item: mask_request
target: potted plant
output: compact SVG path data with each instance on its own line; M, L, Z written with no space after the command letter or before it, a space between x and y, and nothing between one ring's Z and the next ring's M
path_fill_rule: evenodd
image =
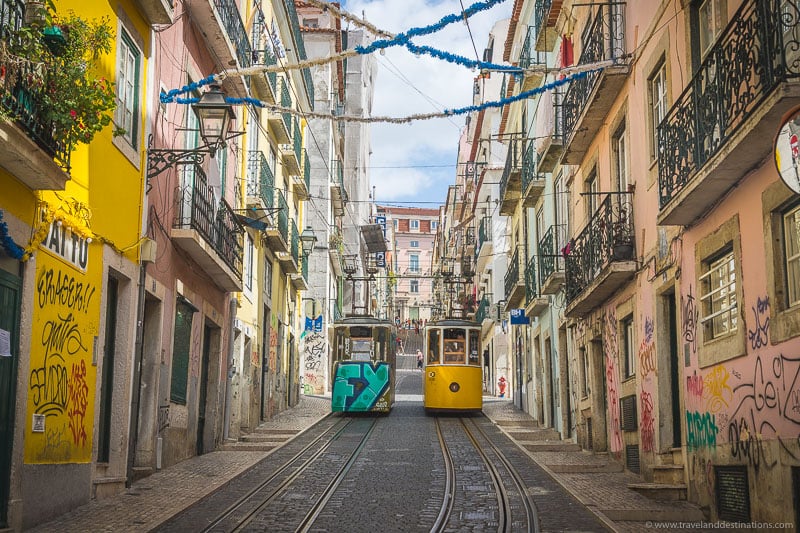
M631 224L630 224L625 210L621 209L619 215L612 224L612 256L614 260L620 261L624 261L633 259L633 236Z

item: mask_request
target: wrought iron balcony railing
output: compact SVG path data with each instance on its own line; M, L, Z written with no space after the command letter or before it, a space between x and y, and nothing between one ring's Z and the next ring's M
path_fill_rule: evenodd
M529 303L539 295L536 272L536 264L535 257L531 256L527 262L525 272L525 289L526 303Z
M300 257L299 252L300 248L299 243L299 233L297 227L296 222L293 218L291 221L291 238L290 245L291 255L295 265L299 265L300 261L299 260Z
M475 321L480 324L485 319L489 317L490 307L491 305L488 298L485 296L483 296L480 301L477 308L475 316Z
M561 249L566 245L565 241L565 230L564 226L558 225L551 225L538 242L539 277L543 285L549 277L555 273L564 271L564 253Z
M306 149L303 149L303 179L306 186L306 190L310 192L311 166L307 151Z
M173 224L174 228L195 230L210 246L217 253L219 257L237 276L241 277L242 269L242 229L232 209L224 199L217 201L212 188L207 185L205 174L200 166L192 165L192 169L184 169L194 173L194 186L185 188L177 187L176 192L176 216Z
M271 169L263 152L258 150L248 151L247 180L247 184L246 188L247 196L260 198L266 208L269 209L274 205L274 177Z
M288 205L282 190L276 189L275 191L278 210L277 215L277 229L284 241L284 242L289 243L289 212Z
M302 161L302 142L303 140L302 135L302 131L300 127L300 123L296 116L295 118L294 116L293 143L294 152L298 162L298 166Z
M551 10L552 0L536 0L536 3L534 7L534 26L536 29L536 36L538 39L539 34L543 32L547 24L547 19Z
M606 197L592 216L583 231L568 244L565 253L566 297L568 303L575 299L597 278L601 271L611 263L617 261L630 261L634 259L634 232L632 207L628 193L618 193L619 201L612 201L610 194Z
M281 78L280 91L280 105L285 108L290 108L292 105L292 101L287 79L285 78ZM292 115L288 112L283 112L281 115L288 135L291 137L292 133Z
M598 5L589 22L589 26L583 34L582 49L578 64L583 65L613 59L620 60L626 55L626 49L624 35L625 20L624 15L625 4L621 2L611 2ZM574 134L578 120L592 97L594 89L601 75L600 71L591 71L585 76L570 83L563 100L564 135L568 138Z
M518 65L520 68L527 69L532 67L545 65L546 61L546 53L540 52L536 49L537 28L533 26L528 26L526 35L523 47L520 53ZM543 73L535 77L539 83L543 76Z
M508 215L512 214L518 200L521 186L520 181L520 173L522 166L522 158L526 144L526 140L521 133L516 133L509 136L508 143L508 147L504 169L500 181L500 197L501 201L500 212L501 215Z
M525 207L533 207L536 203L544 190L545 184L545 176L539 171L538 160L538 153L533 142L529 142L524 152L521 173L521 191L524 201Z
M220 21L234 47L240 68L247 68L251 66L253 61L253 53L237 4L232 0L214 0L215 6L221 20Z
M691 181L709 160L723 148L780 83L800 77L800 7L796 1L776 0L745 0L711 49L684 91L678 98L658 127L659 199L661 210Z
M480 224L478 230L478 248L479 250L484 243L492 240L492 218L487 216L481 219Z
M45 118L46 114L41 102L44 89L48 86L47 74L36 69L34 65L23 62L12 65L0 64L0 69L4 73L0 81L0 103L4 116L16 124L49 156L53 158L59 166L68 171L70 167L70 153L71 147L59 142L55 139L53 122ZM1 0L0 5L0 41L7 43L10 38L9 34L20 29L24 22L25 2L17 0Z
M509 262L507 271L504 278L504 285L506 300L509 302L516 299L512 297L518 285L521 285L524 280L521 277L521 271L524 275L524 269L521 268L521 262L524 258L524 253L520 255L521 246L517 246L515 249Z
M285 3L289 17L289 19L295 39L299 60L304 60L308 59L304 44L304 41L300 29L299 22L294 0L285 0ZM304 85L308 96L312 112L315 98L313 80L310 72L310 68L301 69L304 80Z
M264 66L272 66L277 64L277 59L274 53L268 26L261 7L257 5L252 28L252 48L253 64ZM269 72L256 75L266 76L265 77L273 95L275 95L277 87L277 72Z

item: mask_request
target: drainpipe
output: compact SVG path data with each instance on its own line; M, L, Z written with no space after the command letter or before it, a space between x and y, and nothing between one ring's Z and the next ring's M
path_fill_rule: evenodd
M138 430L142 374L141 369L143 357L143 324L145 309L145 302L146 262L140 260L137 303L137 323L134 355L133 378L133 385L131 405L128 445L126 480L126 487L130 487L133 480L133 473L136 449L138 441Z
M238 303L235 297L231 297L229 304L230 326L228 344L227 371L223 425L223 442L229 438L229 429L231 414L233 397L232 384L232 378L236 371L235 367L234 356L235 337L234 333L235 329L236 312L238 307Z

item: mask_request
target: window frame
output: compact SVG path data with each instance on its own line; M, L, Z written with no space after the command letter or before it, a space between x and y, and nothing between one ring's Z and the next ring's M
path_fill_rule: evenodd
M701 313L700 322L704 330L704 338L712 340L735 334L739 327L738 316L740 303L736 297L736 290L740 283L737 277L732 243L716 253L702 260L703 270L699 278L699 297ZM719 307L714 304L719 303Z
M421 271L420 262L420 258L419 254L409 254L409 272L413 272L418 273Z
M648 119L652 129L652 133L650 137L651 149L651 160L658 160L658 126L667 114L669 108L668 103L668 81L665 57L662 57L656 64L647 80L648 108Z
M793 289L791 280L793 279L790 275L790 264L794 261L797 266L797 269L800 274L800 202L796 202L784 209L780 210L782 239L782 265L784 274L783 284L783 288L785 292L784 305L783 309L789 309L800 307L800 280ZM790 240L787 234L787 218L794 213L795 217L795 224L796 232L795 237L796 251L792 258L789 257L790 253L788 246Z
M620 321L620 328L622 335L622 359L624 363L624 378L628 379L636 376L636 360L635 337L634 324L633 315L628 315Z
M134 149L138 149L138 139L140 127L140 96L139 91L141 76L142 53L132 37L124 28L120 27L119 32L117 58L115 67L116 71L116 92L117 106L113 115L113 120L116 126L125 130L125 133L119 136L129 143ZM131 84L126 83L130 77L127 69L132 59L133 80ZM130 127L127 122L124 114L120 122L120 112L130 113ZM127 106L129 95L132 101L130 110ZM126 88L130 89L130 95L120 93L127 93Z
M409 293L411 293L415 294L419 293L419 280L412 279L410 282L409 289Z
M415 230L419 231L420 227L420 223L419 219L409 219L409 229L411 230Z

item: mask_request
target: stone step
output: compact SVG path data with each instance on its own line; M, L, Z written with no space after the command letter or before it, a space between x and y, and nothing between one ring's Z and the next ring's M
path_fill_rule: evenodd
M519 442L519 444L529 451L534 452L542 452L551 451L568 452L581 451L581 448L579 444L566 441L538 441L534 442Z
M653 465L653 482L659 484L671 485L682 484L685 482L683 465L670 464L672 465Z
M291 437L288 435L275 435L253 434L248 434L240 436L239 442L248 442L283 443Z
M622 464L613 462L602 464L562 464L546 465L548 469L555 473L614 473L621 472L625 469Z
M133 467L132 472L133 482L137 481L148 477L156 472L155 468L149 467Z
M654 500L659 500L682 501L687 499L687 486L684 484L671 484L649 483L634 483L626 485L629 489L634 490L642 495Z
M670 448L670 450L672 457L672 464L679 465L684 465L683 453L683 449L680 447Z
M533 428L535 429L539 428L538 421L532 420L498 420L494 422L497 426L505 428Z
M249 434L254 434L279 435L292 436L298 434L301 430L289 429L270 428L264 427L257 427Z
M560 433L552 429L540 429L538 430L520 431L506 430L509 436L515 440L522 441L555 440L560 440L561 436Z
M221 451L250 451L254 452L269 451L275 448L278 444L274 443L266 443L236 442L234 443L226 443L221 446Z

